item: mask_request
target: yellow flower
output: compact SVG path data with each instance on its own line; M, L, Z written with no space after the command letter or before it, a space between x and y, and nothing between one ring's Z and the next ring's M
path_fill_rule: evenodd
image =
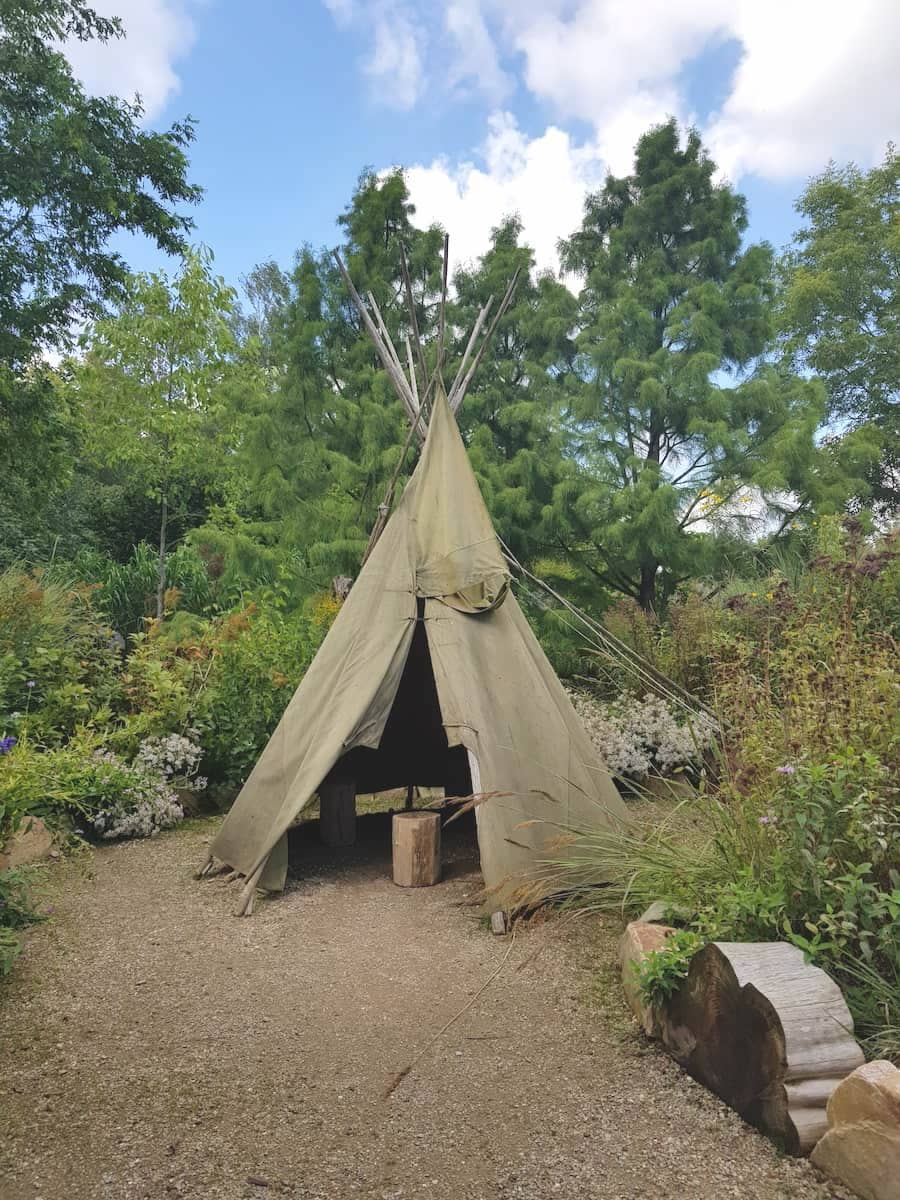
M756 593L755 591L750 593L752 599L753 598L757 598L757 591Z
M772 592L766 592L766 598L771 601L774 597L774 593Z

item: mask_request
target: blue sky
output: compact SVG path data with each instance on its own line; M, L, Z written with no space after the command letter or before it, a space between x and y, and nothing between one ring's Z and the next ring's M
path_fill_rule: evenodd
M96 8L122 16L130 37L105 49L76 47L70 52L76 69L92 90L144 95L149 123L158 128L190 112L198 121L191 176L207 190L195 214L198 239L213 248L218 269L232 282L266 257L288 266L298 245L336 243L335 217L345 207L361 168L403 164L422 220L440 219L449 229L456 258L469 258L484 249L489 229L506 211L519 210L541 265L553 267L555 239L572 231L586 190L600 182L607 168L625 172L635 139L648 125L671 114L698 125L725 173L749 199L752 236L783 245L797 223L791 207L805 180L833 158L871 165L900 130L900 95L895 64L900 58L900 6L893 0L858 0L854 7L818 0L812 22L808 0L678 0L368 0L95 0ZM164 265L152 246L129 241L125 253L138 269Z

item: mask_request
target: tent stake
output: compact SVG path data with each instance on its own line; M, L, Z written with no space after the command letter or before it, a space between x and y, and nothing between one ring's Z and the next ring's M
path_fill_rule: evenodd
M234 916L249 916L252 912L254 899L257 885L265 864L265 858L248 878L242 890L236 907L234 911Z

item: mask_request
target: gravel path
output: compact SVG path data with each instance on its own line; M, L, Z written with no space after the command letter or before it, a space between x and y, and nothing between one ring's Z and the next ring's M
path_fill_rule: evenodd
M0 1191L1 1200L171 1200L175 1197L232 1200L254 1197L491 1200L695 1198L699 1200L825 1200L848 1195L824 1183L807 1163L786 1159L639 1037L624 1012L614 974L615 929L553 923L518 933L503 972L385 1101L384 1087L501 963L509 942L491 937L465 904L480 880L467 835L449 847L449 878L438 887L405 892L389 882L387 825L371 817L374 839L337 859L306 845L291 890L244 921L230 917L235 885L191 879L210 839L210 823L148 841L104 848L94 855L93 879L69 865L56 871L54 920L34 932L14 980L0 992Z

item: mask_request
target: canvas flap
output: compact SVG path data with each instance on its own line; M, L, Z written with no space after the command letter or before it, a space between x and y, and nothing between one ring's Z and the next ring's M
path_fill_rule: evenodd
M491 610L503 602L509 586L509 571L471 467L461 436L442 387L436 396L423 455L411 486L416 486L412 508L416 547L416 585L419 596L439 599L458 610L473 613Z

